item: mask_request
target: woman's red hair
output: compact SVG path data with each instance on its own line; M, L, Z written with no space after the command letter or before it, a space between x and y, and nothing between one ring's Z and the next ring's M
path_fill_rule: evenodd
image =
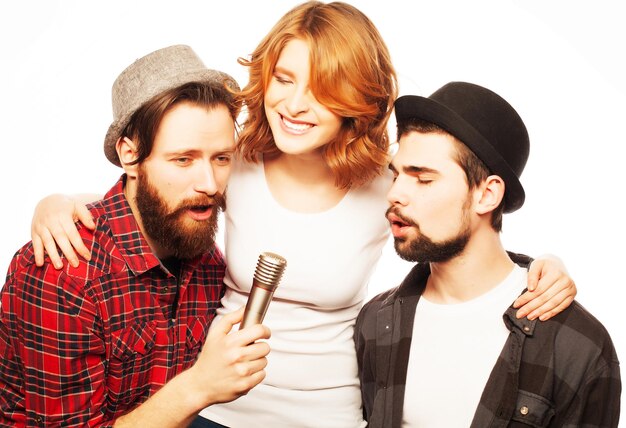
M389 139L387 125L397 93L397 80L388 49L374 25L365 15L353 6L340 2L324 3L316 1L309 1L294 8L284 15L257 47L249 60L240 58L239 63L249 68L249 83L237 96L246 105L247 113L239 139L238 150L246 161L258 161L261 155L268 157L276 157L280 152L276 146L264 111L264 96L280 54L285 45L291 40L296 38L306 41L310 50L310 84L312 93L321 104L343 118L340 133L324 147L324 159L335 175L336 185L340 188L348 188L365 184L381 173L388 163Z

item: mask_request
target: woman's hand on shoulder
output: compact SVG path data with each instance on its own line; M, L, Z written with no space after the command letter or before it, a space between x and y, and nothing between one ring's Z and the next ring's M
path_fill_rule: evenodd
M528 291L521 295L515 302L513 306L519 309L516 315L519 319L527 316L530 320L538 318L542 321L548 320L568 307L573 301L577 293L577 289L573 280L569 275L563 262L558 257L551 255L546 255L534 260L528 272Z
M44 263L44 255L47 253L53 266L57 269L61 269L63 265L59 250L74 268L79 265L77 253L88 261L91 255L78 232L75 222L79 221L87 228L93 230L95 226L94 220L82 200L76 197L60 194L54 194L46 197L37 204L31 224L31 235L36 265L41 267Z

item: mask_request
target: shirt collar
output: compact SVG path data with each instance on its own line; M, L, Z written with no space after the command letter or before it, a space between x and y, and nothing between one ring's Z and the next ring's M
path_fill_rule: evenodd
M113 187L106 193L103 199L94 205L102 211L99 220L105 220L98 227L109 228L114 242L128 268L136 275L143 273L161 264L159 260L153 252L142 233L124 193L124 188L127 177L124 173Z
M517 329L523 334L527 336L533 336L538 320L536 317L534 320L529 320L528 318L524 318L518 319L515 315L518 309L514 308L511 306L503 313L503 319L506 326L511 332L513 329Z
M392 305L395 300L417 295L421 296L425 288L428 277L430 274L430 267L428 263L419 263L414 266L406 277L394 292L389 294L383 302L383 306ZM537 323L537 319L531 320L524 318L518 319L515 315L518 310L511 306L503 313L503 319L506 326L511 332L515 328L523 334L527 336L533 336Z
M411 270L402 282L393 293L390 293L388 297L383 302L383 306L392 305L395 300L417 295L421 296L425 288L427 279L430 274L430 267L428 263L417 263Z

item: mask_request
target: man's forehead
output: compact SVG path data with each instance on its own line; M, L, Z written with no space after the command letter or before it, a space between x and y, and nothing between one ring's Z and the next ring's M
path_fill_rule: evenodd
M441 161L448 159L453 161L454 157L454 137L445 133L434 132L424 133L416 131L411 131L401 137L398 143L398 148L392 162L400 162L407 163Z
M221 105L208 108L191 104L185 104L181 103L167 113L159 125L154 139L154 149L166 152L170 151L203 150L220 152L234 150L236 137L236 130L235 123L227 108Z

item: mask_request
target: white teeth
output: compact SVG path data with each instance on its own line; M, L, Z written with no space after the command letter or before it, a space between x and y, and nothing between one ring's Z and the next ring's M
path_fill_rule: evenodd
M283 117L283 122L287 128L298 132L302 132L312 127L312 125L308 124L297 124L290 121Z

